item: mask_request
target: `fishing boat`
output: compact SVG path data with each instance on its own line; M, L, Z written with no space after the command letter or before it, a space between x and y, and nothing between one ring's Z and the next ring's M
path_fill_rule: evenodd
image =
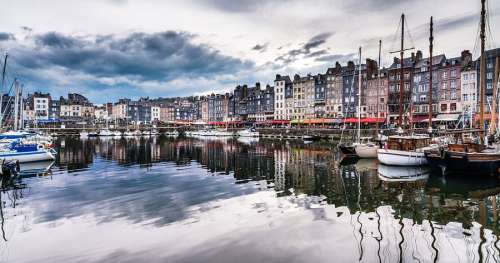
M429 136L425 135L412 135L408 136L398 135L394 136L389 136L385 146L383 149L377 149L377 157L380 163L387 165L400 166L419 166L427 164L427 160L424 152L433 148L433 147L430 143L431 140Z
M218 130L213 130L212 132L212 136L214 136L225 137L234 136L234 133L224 129L216 129Z
M9 161L17 161L21 163L42 161L53 160L55 159L56 151L53 149L47 149L41 144L22 144L18 141L13 141L9 146L0 151L0 160Z
M259 137L260 135L258 131L257 132L255 128L252 128L243 130L237 132L237 135L241 137Z
M449 144L439 150L427 151L427 158L433 168L440 168L444 172L449 172L464 173L476 175L500 175L500 153L499 149L485 147L484 128L485 130L484 119L484 108L486 98L485 94L486 74L486 64L485 41L486 35L485 31L486 17L486 5L484 0L481 0L481 6L480 39L481 45L479 82L479 120L480 126L479 143L464 143L462 138L462 143L455 143ZM496 58L496 72L494 78L493 94L498 97L498 86L499 82L498 69L500 66L500 57ZM495 97L493 105L490 128L495 128L494 122L498 116L495 116L497 105Z

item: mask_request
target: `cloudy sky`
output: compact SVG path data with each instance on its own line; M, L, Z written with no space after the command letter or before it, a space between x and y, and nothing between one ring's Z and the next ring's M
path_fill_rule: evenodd
M257 81L272 84L275 73L286 74L322 73L337 61L343 63L355 57L359 46L363 46L363 57L377 58L378 39L383 39L382 64L388 65L393 58L389 51L398 49L399 42L396 32L402 11L406 14L409 33L407 44L427 53L428 21L431 15L435 20L435 53L444 53L449 57L458 56L463 49L468 49L477 55L477 36L480 0L238 0L44 0L15 0L3 5L0 11L0 50L9 54L7 81L19 78L27 91L42 90L58 96L71 92L80 92L99 104L122 97L137 98L141 96L166 97L228 91L238 84L251 84ZM500 1L489 0L490 18L489 30L493 36L500 36ZM488 39L488 48L498 47L500 39Z

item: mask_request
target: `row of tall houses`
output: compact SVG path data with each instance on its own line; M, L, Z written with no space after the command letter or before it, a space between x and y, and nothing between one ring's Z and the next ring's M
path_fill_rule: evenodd
M457 119L461 116L471 116L478 111L479 97L479 62L473 60L470 51L464 50L459 57L448 58L443 54L436 55L431 59L423 56L420 50L403 59L403 70L399 58L394 58L391 65L386 68L379 68L376 61L368 59L360 66L351 61L344 66L337 62L324 73L292 76L276 75L273 86L257 83L253 86L239 85L230 93L201 96L131 100L126 98L102 105L94 105L86 98L80 94L70 93L67 98L52 99L50 94L38 92L28 95L24 102L23 118L28 121L78 121L135 123L170 122L229 123L233 122L314 123L319 120L355 118L359 114L364 119L378 122L397 123L400 111L400 96L403 96L403 117L407 120L411 117L414 122L425 121L428 117L430 101L435 118ZM490 111L497 65L496 60L500 55L500 49L486 51L486 101L485 110ZM9 107L13 112L12 97L4 95L2 106L2 111ZM433 68L432 98L429 97L429 74L430 62ZM401 83L401 70L404 74Z

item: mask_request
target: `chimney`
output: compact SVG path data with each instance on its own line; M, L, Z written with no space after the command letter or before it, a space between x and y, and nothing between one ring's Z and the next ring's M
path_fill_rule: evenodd
M349 70L353 70L355 67L354 62L352 61L348 61L348 62L347 66Z
M394 57L393 59L393 63L395 64L399 64L400 63L400 59L398 57Z
M342 69L341 68L341 66L339 62L337 61L335 65L335 68L338 70Z
M280 74L276 74L276 81L280 80L281 79L281 75Z
M422 51L418 50L416 54L416 60L417 62L421 60L423 56L422 53Z
M256 84L255 85L257 89L260 89L260 82L256 82Z
M413 51L411 54L411 61L414 62L415 62L415 54Z
M471 62L469 61L472 61L472 55L469 50L463 50L461 53L461 58L463 65L465 65Z

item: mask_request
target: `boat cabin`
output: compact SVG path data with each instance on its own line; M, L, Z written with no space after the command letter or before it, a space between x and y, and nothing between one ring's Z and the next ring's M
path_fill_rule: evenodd
M430 137L424 136L389 136L387 143L387 148L391 150L408 151L414 151L420 148L428 147L431 141Z
M448 147L448 151L453 152L473 153L479 153L485 150L486 147L485 146L481 144L471 143L465 143L461 144L449 144Z

